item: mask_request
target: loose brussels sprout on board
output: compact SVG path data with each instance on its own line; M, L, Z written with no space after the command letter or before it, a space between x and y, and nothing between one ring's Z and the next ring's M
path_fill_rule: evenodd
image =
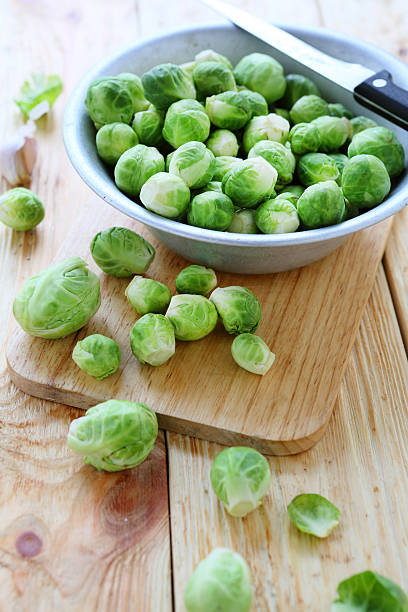
M339 523L340 510L327 499L317 494L302 494L295 497L288 506L288 513L291 520L296 527L301 531L315 536L321 538L326 538Z
M176 175L165 172L160 172L151 176L143 185L141 189L140 196L141 201L147 209L160 215L169 218L177 218L185 212L190 202L190 190L184 181Z
M253 333L259 325L261 317L261 307L259 302L255 295L247 288L240 286L230 286L216 289L211 293L210 300L215 306L218 313L227 332L231 334Z
M198 265L190 265L183 269L177 276L175 280L175 284L177 292L183 294L197 294L207 296L217 285L217 278L213 269Z
M178 65L168 63L155 66L142 76L142 84L144 89L145 97L159 109L166 109L174 102L184 99L196 99L196 92L193 81L191 76Z
M149 147L139 144L124 152L119 159L115 167L114 173L115 183L120 190L132 197L138 196L144 183L154 174L164 171L165 167L164 156L154 147Z
M131 331L130 336L130 343L132 351L136 358L143 364L148 364L154 366L160 366L167 362L175 352L175 335L173 327L170 321L163 314L148 313L143 316L136 322Z
M163 133L163 138L168 142L176 149L182 145L189 142L194 141L204 142L208 137L210 132L210 120L202 104L195 100L181 100L174 103L168 108L164 122Z
M215 327L218 319L217 311L213 303L204 296L195 294L179 294L172 297L167 311L165 315L174 327L176 339L186 341L192 341L201 339L211 333Z
M379 574L372 571L365 571L354 575L340 582L337 588L338 598L332 603L331 612L359 612L363 610L367 612L408 612L408 596L395 582Z
M234 206L232 200L226 195L217 191L207 191L195 196L189 205L187 216L187 220L190 225L203 228L222 231L226 230L231 223L234 213Z
M138 137L134 130L128 125L124 123L117 123L106 124L102 126L96 135L96 145L98 153L102 160L111 165L115 165L123 153L129 149L135 146L139 143Z
M164 313L169 305L171 298L171 293L169 289L165 284L153 279L147 278L140 276L135 276L125 290L125 294L130 304L139 314L143 315L149 313Z
M158 434L158 425L155 413L144 404L121 400L108 400L87 410L84 416L72 421L69 430L67 442L69 447L77 453L83 456L84 462L93 466L99 470L114 472L136 467L145 460L153 448Z
M22 187L17 187L6 192L0 196L0 222L13 229L19 231L26 231L34 228L42 221L45 215L44 207L40 199L31 191Z
M235 68L234 75L237 83L259 93L264 97L268 104L270 104L281 98L285 92L286 86L286 82L281 64L269 55L258 53L252 53L242 58Z
M134 274L140 274L146 272L155 257L155 250L153 246L141 236L127 228L117 227L113 227L96 234L91 243L90 248L92 256L96 264L107 274L118 277L128 277Z
M263 375L267 373L274 362L275 358L275 354L271 352L269 348L266 344L260 337L250 333L244 333L237 336L234 340L231 347L231 351L233 359L239 366L248 371L256 374Z
M79 368L97 379L101 380L114 373L120 365L120 350L118 344L111 338L98 334L93 334L76 343L72 354L72 358Z

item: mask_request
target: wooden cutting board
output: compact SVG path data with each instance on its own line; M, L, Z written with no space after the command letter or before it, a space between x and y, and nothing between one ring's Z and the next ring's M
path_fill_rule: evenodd
M83 257L101 277L102 306L88 325L75 334L60 340L46 340L32 337L17 328L8 347L8 366L12 380L22 390L32 395L85 409L109 398L126 399L145 402L156 411L160 427L229 445L251 445L266 454L284 455L297 453L311 447L321 438L329 421L348 359L385 245L391 222L387 220L352 237L345 244L323 260L297 270L269 275L244 276L218 273L219 286L244 285L258 295L262 308L262 320L257 332L276 354L275 363L265 377L249 373L237 366L232 358L230 349L233 337L227 334L220 323L211 335L197 342L177 342L176 353L167 364L157 368L140 364L132 355L129 344L129 334L137 315L125 298L124 291L130 279L119 279L105 275L95 266L89 251L90 241L98 231L116 225L127 226L144 235L158 249L148 275L165 283L175 292L174 279L187 262L158 243L145 228L98 200L89 205L56 257L57 262L76 254ZM98 381L80 370L70 357L77 340L96 332L115 338L120 347L122 359L118 372L103 381Z

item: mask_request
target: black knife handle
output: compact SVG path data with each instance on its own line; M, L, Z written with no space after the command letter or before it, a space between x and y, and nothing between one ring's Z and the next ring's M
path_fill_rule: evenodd
M354 96L357 101L404 128L408 130L408 91L398 86L393 83L391 74L386 70L381 70L354 88Z

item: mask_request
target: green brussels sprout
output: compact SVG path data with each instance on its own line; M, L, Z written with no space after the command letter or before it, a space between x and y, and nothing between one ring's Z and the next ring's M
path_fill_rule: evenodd
M160 366L167 362L175 353L175 335L173 327L171 323L163 314L147 313L138 320L133 327L130 334L130 341L131 349L135 357L143 364L148 364L154 366Z
M377 127L377 123L370 118L363 116L356 116L352 118L351 117L350 121L352 133L352 137L358 133L366 129L370 128Z
M215 327L218 319L217 311L213 303L204 296L195 294L179 294L172 297L167 311L165 315L174 327L176 339L186 341L192 341L201 339L211 333Z
M264 97L268 104L270 104L281 98L285 92L286 84L282 65L269 55L258 53L252 53L242 58L235 68L234 75L237 83L259 93Z
M257 209L255 215L255 221L257 226L261 232L267 234L288 233L295 232L298 228L300 223L296 207L288 200L279 198L277 199L270 199L263 202Z
M394 177L398 175L403 171L405 160L404 150L393 132L387 128L378 126L380 127L369 128L359 132L353 138L348 148L348 156L351 157L362 154L367 154L377 156L384 164L390 177Z
M187 186L194 189L202 187L212 180L215 167L215 158L213 154L203 143L196 141L192 141L183 145L176 150L172 156L169 166L169 172L179 177L185 182Z
M338 179L339 173L335 160L326 154L322 153L309 153L304 155L298 160L297 169L298 178L304 186L309 186L324 181Z
M244 160L243 159L231 156L219 156L215 158L215 166L214 170L213 181L221 182L226 174L235 166Z
M212 123L219 128L225 128L231 130L236 130L242 128L250 119L252 114L251 110L252 106L247 97L242 92L234 91L227 91L207 98L205 107L208 115Z
M307 77L299 74L288 74L286 77L286 90L284 96L280 99L279 104L286 109L291 109L298 100L304 96L309 95L313 95L320 96L320 92L314 82Z
M178 65L167 63L158 65L154 67L142 76L142 83L146 98L159 109L166 109L174 102L184 99L196 99L196 93L192 77Z
M91 118L98 130L103 125L117 122L130 124L134 111L134 104L128 87L124 81L114 77L102 77L92 82L87 91L85 102L86 107Z
M225 129L217 129L212 132L206 143L207 148L213 153L215 157L222 156L226 156L233 157L237 155L239 147L238 141L234 133Z
M211 294L210 299L214 304L227 332L231 334L253 333L259 325L261 317L261 307L259 302L255 295L247 288L240 286L228 286L230 287L216 288Z
M268 140L285 143L288 137L290 126L289 122L285 119L274 113L271 113L265 116L257 116L252 118L246 127L243 136L243 147L245 152L248 153L257 142L264 140Z
M341 186L341 179L343 171L345 167L349 162L349 158L345 155L340 153L331 153L333 154L329 154L329 157L334 160L339 172L339 175L336 181L339 186Z
M117 122L103 125L96 134L96 145L98 154L104 162L113 165L115 165L123 153L129 149L135 146L139 143L138 137L134 130L129 125L122 123Z
M339 117L345 117L350 120L354 117L353 113L342 104L340 103L329 103L328 106L329 110L329 114L330 116Z
M26 79L20 89L21 100L14 100L17 105L27 119L30 115L30 111L41 103L46 102L50 109L63 90L63 84L61 78L57 75L46 75L42 73L31 74L32 84Z
M344 196L351 204L355 204L360 208L371 208L379 204L389 193L391 186L391 182L385 166L379 158L372 155L364 154L352 157L344 168L341 181L341 185Z
M321 538L326 538L339 523L340 510L327 499L317 494L302 494L295 497L287 507L289 516L293 524L301 531L315 536Z
M176 149L187 142L196 141L204 142L208 138L210 131L210 120L202 104L195 100L190 100L186 99L174 103L168 108L164 122L163 133L163 138L168 142Z
M175 152L174 150L167 155L165 165L165 171L168 172L169 172L170 164L172 158Z
M255 221L255 211L251 209L239 209L234 212L232 220L229 226L226 231L233 233L254 234L259 233Z
M0 196L0 222L15 230L24 231L32 229L38 225L43 219L45 215L44 207L40 199L31 191L22 187L17 187L6 192Z
M229 60L229 59L222 55L216 52L211 49L207 49L202 51L195 56L195 64L199 64L203 62L218 62L223 64L229 68L232 72L232 65Z
M296 209L297 207L297 203L300 196L296 195L296 193L289 192L285 191L279 193L279 194L275 196L274 200L286 200L292 204Z
M408 597L404 591L393 581L377 573L370 571L365 571L354 575L340 582L337 588L338 598L332 603L331 612L358 612L363 610L369 612L407 612L408 608Z
M340 221L341 222L354 218L359 215L359 209L357 205L353 204L351 204L346 198L345 200L345 207L343 215Z
M255 208L260 202L269 197L273 190L278 176L277 170L262 157L258 156L243 161L233 167L224 177L222 183L223 192L230 197L236 205L246 208Z
M137 112L146 110L149 106L149 102L145 97L141 79L140 77L133 73L126 72L118 74L116 78L122 81L127 87L131 96L133 103L133 109L135 113Z
M258 508L261 504L264 496L270 485L271 474L268 462L264 456L255 449L242 446L237 446L225 449L216 455L211 467L210 478L213 489L218 498L224 505L229 514L236 517L242 517ZM243 336L254 341L257 337L252 334L243 334L234 339L233 345L238 346L239 340ZM248 357L247 349L244 349L244 360L246 361ZM252 361L254 354L248 358ZM243 343L238 351L242 351Z
M217 548L212 551L197 567L187 583L184 594L184 601L187 612L250 612L252 597L252 587L248 567L243 558L238 554L227 549Z
M297 199L301 196L305 189L305 187L301 185L297 185L294 184L290 185L286 185L284 189L285 193L289 192L297 196ZM283 194L278 194L281 195Z
M197 193L204 193L210 191L221 193L223 193L222 190L222 182L220 181L210 181L210 182L206 184L206 185L199 189Z
M235 80L231 69L230 69L223 63L211 61L197 63L193 73L193 78L197 93L197 97L201 99L227 91L231 91L236 89Z
M72 354L72 358L79 368L97 379L101 380L116 372L120 363L120 350L118 344L111 338L98 334L93 334L76 343Z
M147 209L167 218L176 218L183 214L186 210L190 201L190 190L184 181L174 174L170 174L166 172L160 172L150 177L143 185L140 194L140 200Z
M239 86L238 90L243 97L248 101L251 117L263 115L267 115L269 111L268 109L268 105L264 97L260 93L250 90L243 86Z
M137 134L140 144L154 147L160 145L162 141L162 132L164 121L164 113L153 105L150 105L147 109L136 113L133 119L132 126L133 130Z
M148 313L164 313L169 305L171 298L171 293L169 289L165 284L158 281L140 276L135 276L125 290L125 294L130 304L140 315L144 315Z
M312 94L309 95L305 95L296 101L290 111L290 117L294 124L301 123L308 123L320 116L329 115L329 110L327 102L319 96Z
M296 160L291 150L286 147L282 144L278 142L269 140L264 140L256 143L250 150L248 154L248 158L260 156L262 157L275 168L278 174L276 185L277 190L282 188L293 180L293 174L295 170Z
M274 113L283 118L287 120L289 124L291 124L291 120L289 111L286 109L275 107L274 109Z
M310 124L316 126L319 132L320 140L320 145L319 147L320 151L328 153L335 151L341 147L347 140L349 133L349 122L346 118L342 118L330 116L322 116L315 119Z
M190 265L183 269L177 276L175 280L175 284L177 292L183 294L197 294L207 296L217 285L217 278L213 269L198 265Z
M97 311L100 305L100 282L98 277L88 269L85 261L78 257L72 257L64 261L53 265L27 280L15 298L13 305L13 313L15 318L24 331L34 336L50 339L62 338L69 335L83 327Z
M213 191L207 191L197 195L193 198L188 207L187 220L190 225L207 229L223 231L227 229L231 222L234 214L234 207L230 198L226 194Z
M155 250L153 246L141 236L128 228L118 227L115 226L96 234L91 243L90 248L92 256L96 264L107 274L117 277L128 277L134 274L140 274L146 272L155 257Z
M69 430L67 442L69 447L78 454L82 455L85 463L93 466L99 470L114 472L136 467L145 460L153 448L158 434L158 425L155 413L145 404L121 400L108 400L87 410L84 416L72 421Z
M298 200L297 211L302 223L309 229L323 227L339 223L343 217L345 205L342 191L335 181L331 180L327 180L310 186L304 192Z
M120 190L132 197L138 196L144 183L153 175L156 173L164 171L165 165L163 155L154 147L149 147L139 144L124 152L119 159L115 167L114 172L115 183Z
M300 155L311 152L317 152L320 147L320 133L317 126L312 123L307 123L301 122L292 127L289 133L289 140L293 153Z
M245 333L237 336L234 340L231 347L232 356L234 360L239 366L248 371L256 374L263 375L267 373L275 360L275 354L271 352L269 348L266 344L260 337L250 333Z

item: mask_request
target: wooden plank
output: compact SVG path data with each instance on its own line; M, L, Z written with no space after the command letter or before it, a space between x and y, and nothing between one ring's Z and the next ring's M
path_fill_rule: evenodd
M408 519L405 511L408 501L408 398L406 394L408 366L384 273L381 269L351 356L334 414L324 438L309 452L295 457L269 458L272 475L272 484L262 507L241 520L227 515L212 490L209 480L211 461L221 447L170 433L168 437L174 586L176 612L183 610L182 600L185 584L197 563L216 546L227 546L239 552L249 561L255 592L253 609L259 611L306 610L310 612L329 610L339 582L350 575L370 568L391 578L408 590ZM320 541L297 531L289 521L285 507L295 495L306 492L320 493L334 502L342 511L341 524L327 540Z

